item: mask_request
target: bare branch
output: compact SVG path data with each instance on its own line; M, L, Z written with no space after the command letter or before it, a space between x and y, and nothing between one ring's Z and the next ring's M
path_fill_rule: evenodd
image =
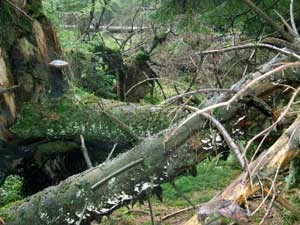
M229 93L236 93L236 91L229 89L224 89L212 88L209 88L205 89L200 89L193 91L187 92L177 95L165 100L160 104L165 104L172 103L184 97L185 97L200 93L209 93L213 92L218 93L224 92Z
M276 73L283 71L289 68L293 68L298 67L300 66L300 62L294 62L290 63L286 63L270 71L269 71L262 75L256 78L247 84L228 101L228 104L234 103L233 102L238 100L238 98L241 98L246 91L247 90L252 86L257 83L275 74Z
M93 166L89 156L88 153L85 143L85 141L83 135L80 135L81 143L81 149L86 163L88 167L88 168L92 168Z
M196 53L199 55L204 55L216 53L223 53L231 51L246 49L253 48L265 48L273 50L278 52L284 55L290 56L296 58L294 59L300 60L300 55L299 55L292 51L286 49L282 49L277 47L273 45L261 43L258 43L254 44L248 44L236 46L229 47L221 49L211 50L204 51Z
M201 115L210 120L217 129L219 132L223 137L229 148L233 151L237 158L242 168L245 170L248 168L248 163L246 157L242 154L240 149L239 146L235 143L233 139L227 131L225 127L214 117L207 113L201 113ZM192 108L193 110L200 111L197 108L189 106L188 108Z
M18 11L28 19L32 22L35 20L30 16L22 9L15 4L9 0L5 0L8 4Z
M168 219L181 213L189 211L195 208L192 206L191 206L183 209L181 209L179 210L166 215L161 218L161 221L164 221ZM198 207L199 207L199 205L195 206Z
M2 94L15 90L15 89L21 87L18 85L13 85L15 86L4 88L0 87L0 94Z
M77 221L75 225L81 225L83 218L87 208L87 202L86 202L82 211L80 214L80 217L78 221Z
M91 186L92 191L93 190L100 186L102 184L106 182L112 178L133 167L134 167L139 164L144 162L144 160L145 159L141 158L137 160L132 162L125 166L117 170L103 179Z
M111 151L106 160L107 163L111 158L111 157L115 150L118 144L119 143L115 143Z
M290 33L294 33L294 32L292 28L280 13L276 10L273 11L278 15L278 16L287 28L288 29Z
M277 73L289 68L299 67L300 66L300 62L296 62L292 63L287 63L277 67L275 69L271 70L260 76L248 83L243 87L232 97L227 101L218 103L198 110L181 122L176 129L174 129L168 137L167 136L165 142L169 141L170 136L171 137L180 130L181 127L186 126L184 125L188 123L187 122L200 115L203 113L208 112L214 109L227 106L226 107L228 108L233 102L237 101L243 97L248 89L255 84Z
M300 90L300 86L294 93L288 104L285 108L285 109L278 118L273 124L256 135L251 139L248 142L245 148L245 154L247 150L253 142L254 141L258 138L264 134L268 133L270 131L275 128L280 121L284 118L290 109L296 97L299 94Z
M293 35L285 31L284 28L279 25L268 15L257 6L252 2L254 1L248 0L243 0L253 11L266 20L270 25L274 27L274 29L278 31L282 36L291 42L293 42L294 38Z
M290 15L291 23L293 30L293 31L295 34L295 35L299 36L299 34L294 20L293 7L293 5L294 1L292 0L290 2Z
M135 88L144 83L151 81L162 80L175 83L183 86L183 84L179 82L169 79L157 77L155 78L147 78L141 81L134 85L129 89L127 91L125 94L125 97Z
M150 198L148 198L147 202L148 200L148 205L150 213L151 221L152 225L155 225L154 218L153 210L152 207Z

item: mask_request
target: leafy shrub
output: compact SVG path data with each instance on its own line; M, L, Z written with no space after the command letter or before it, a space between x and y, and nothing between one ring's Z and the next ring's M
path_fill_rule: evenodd
M22 183L22 178L21 178L18 176L10 176L6 178L5 182L0 189L0 207L1 207L9 203L19 200L21 200L23 197L21 193Z

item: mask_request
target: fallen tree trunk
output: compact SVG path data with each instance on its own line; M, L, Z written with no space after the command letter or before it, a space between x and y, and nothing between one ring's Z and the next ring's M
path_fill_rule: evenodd
M171 180L181 172L183 168L189 168L199 160L199 156L197 151L191 151L185 144L202 126L205 121L200 115L188 119L186 123L173 131L172 129L155 136L146 139L128 152L122 154L113 160L74 176L64 181L57 186L50 187L41 192L34 195L22 202L1 212L1 214L6 220L8 224L56 224L72 224L80 217L80 213L86 204L88 210L85 215L87 222L93 219L93 215L106 215L110 213L114 210L124 205L137 200L165 181ZM220 110L223 121L232 118L239 109L239 104L235 104L227 110ZM267 90L275 89L272 85L264 85L265 89L258 85L248 91L257 95L264 94ZM229 94L224 94L209 101L205 106L211 105L227 100L231 95Z
M113 33L131 33L135 32L146 31L151 29L151 27L129 26L118 26L102 25L104 26L99 26L99 27L96 31L97 32L103 31L107 31ZM75 25L64 25L63 27L66 29L74 29L78 27ZM90 25L89 32L95 32L95 31L95 27Z
M0 185L9 174L17 174L24 178L23 189L23 194L28 195L33 194L48 186L57 185L59 181L63 180L70 176L83 171L87 169L86 164L81 149L81 144L80 135L84 135L85 140L88 153L93 165L97 165L105 161L114 147L113 157L131 148L142 140L142 138L150 134L156 133L170 125L170 121L164 118L165 113L172 113L173 107L164 108L157 106L141 106L132 104L101 100L101 104L98 102L87 104L73 104L65 100L63 101L56 100L50 103L38 104L33 103L25 105L21 114L22 115L12 130L20 137L11 142L1 141L0 156Z
M117 208L122 206L141 197L148 189L152 189L161 183L174 178L181 168L193 165L196 159L195 153L185 148L184 144L189 138L191 133L197 130L202 118L197 117L183 128L173 137L167 142L165 142L165 135L161 134L155 137L148 138L128 152L122 154L113 160L91 169L81 174L73 176L54 187L50 187L41 192L34 195L16 206L10 208L1 214L6 220L7 224L60 224L73 224L78 218L78 212L81 212L85 204L87 204L87 214L94 214L107 215Z
M275 190L275 184L279 171L287 167L293 158L300 157L300 119L297 119L283 134L268 150L264 152L254 161L249 166L248 171L246 171L242 174L218 195L210 201L200 206L197 210L196 215L189 220L185 225L190 225L209 224L213 221L218 223L213 224L221 224L225 217L229 218L241 224L248 224L248 219L250 215L247 215L246 210L241 206L252 196L258 192L267 192L264 201L273 196L282 204L294 213L298 210L288 206L277 194Z
M135 184L142 184L151 181L155 178L156 182L154 186L174 177L184 168L188 168L200 159L193 156L198 152L188 151L190 149L184 144L198 131L203 128L205 121L200 115L188 120L186 124L180 126L180 129L172 129L168 130L163 134L147 139L132 150L123 154L113 161L105 164L105 168L104 172L99 172L99 169L94 169L71 178L64 182L59 186L50 188L30 198L29 202L24 202L22 206L12 208L7 211L8 221L12 221L12 224L17 224L23 219L29 221L29 219L38 208L42 208L46 209L40 215L46 212L47 218L39 218L38 213L31 218L44 220L66 222L66 218L70 215L74 220L76 212L84 205L82 197L70 208L69 200L76 199L73 193L80 192L87 193L88 202L99 210L106 209L100 213L104 215L109 213L122 205L138 198L139 193L135 193ZM93 129L91 134L89 129L95 127L95 123L100 122L99 117L103 108L97 104L91 104L95 106L86 108L78 114L74 114L78 109L67 105L65 108L73 113L68 114L65 110L60 109L64 113L59 115L58 111L41 110L41 104L38 110L33 111L39 115L26 122L30 125L30 130L22 129L23 127L16 128L23 136L31 137L34 130L43 126L45 130L45 136L64 137L68 128L61 123L63 117L70 122L69 128L80 127L75 132L71 130L73 134L77 132L78 138L84 129L84 135L88 137L97 136L97 132ZM122 173L116 177L121 177L123 182L117 183L116 190L107 195L107 191L111 189L106 180L101 187L101 191L95 193L90 191L90 188L96 180L107 179L108 174L112 174L116 171L124 169L131 162L139 162L142 158L147 170L143 173L131 173L137 177L133 179L138 182L129 183L125 178L128 172ZM222 122L228 122L237 115L239 111L246 112L241 106L254 100L250 98L237 102L228 109L220 109L219 114ZM263 96L270 93L279 87L269 82L264 82L264 85L257 85L245 91L243 95L256 96ZM285 58L274 58L276 59L266 64L257 72L251 75L252 78L258 77L265 72L269 70L279 61L283 61ZM233 93L227 93L211 99L201 107L204 107L223 102L229 99ZM61 196L56 199L66 199L57 204L57 208L63 210L63 215L58 216L49 205L56 195ZM120 196L122 191L130 197L125 201L118 201L114 204L108 204L111 200L116 198L112 196ZM133 105L124 105L125 111L121 110L124 115L139 114L140 110L136 113L132 113ZM237 92L247 84L247 80L241 80L232 89ZM28 217L20 216L15 223L13 215L21 213L23 216L23 210L28 210ZM103 114L114 114L124 122L117 109L115 107L108 113ZM291 79L298 80L294 77L293 72L286 72L286 79L291 75ZM48 119L53 120L48 123L43 122L43 116ZM160 115L163 122L169 121L163 115ZM78 188L75 184L79 178L81 183ZM211 153L207 152L204 154L200 153L200 158ZM145 115L149 118L153 116L146 111ZM17 126L21 124L26 125L22 119ZM40 203L38 199L43 195L43 199ZM272 77L275 79L281 76L281 74ZM56 124L60 124L54 130L53 126ZM91 176L96 171L97 177ZM30 204L37 201L37 206ZM61 188L63 188L65 193L61 194ZM74 127L74 120L78 122ZM91 118L85 117L92 114ZM96 202L97 197L102 196ZM88 123L87 119L93 123ZM127 136L130 132L125 132ZM111 164L111 168L106 166ZM157 123L160 125L166 123ZM140 167L139 163L136 168ZM156 174L158 170L160 174Z

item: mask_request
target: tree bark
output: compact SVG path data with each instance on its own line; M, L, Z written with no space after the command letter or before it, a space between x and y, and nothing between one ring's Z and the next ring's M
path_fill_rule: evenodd
M185 169L190 168L200 159L197 151L192 151L190 147L186 145L196 132L203 128L204 119L199 115L190 119L183 125L176 129L172 128L152 137L146 139L128 152L122 154L113 160L74 176L73 176L62 182L57 186L47 188L43 191L32 196L26 200L6 210L1 213L9 224L58 224L72 224L78 219L78 215L87 203L87 214L93 215L97 214L102 215L106 215L118 208L133 201L140 199L143 194L145 198L149 192L163 182L171 180ZM277 88L267 82L263 86L257 85L245 92L245 95L249 94L259 96L268 93ZM240 104L238 103L227 109L221 109L219 112L223 121L230 121L233 117L240 109ZM214 98L208 101L203 107L225 101L229 98L231 94L227 93ZM268 71L274 62L267 64L260 72L253 74L253 77L260 76L263 72ZM238 90L248 83L246 79L235 85L233 89ZM94 217L92 216L86 219L87 222ZM200 153L200 158L206 156ZM148 193L147 189L151 189Z
M0 139L9 141L16 137L8 129L15 121L18 111L24 102L39 102L46 94L50 96L61 96L67 87L67 84L63 73L60 69L52 68L49 64L52 60L61 58L61 51L55 31L48 19L42 13L42 8L40 0L25 2L21 9L9 1L0 1L0 18L1 22L0 27L1 32L0 37L0 71L1 75L0 82L1 89L10 89L13 87L18 87L14 90L1 94L0 99L3 103L0 107Z
M198 130L198 125L203 118L197 117L185 126L174 136L166 142L165 132L157 136L148 138L128 152L122 154L113 160L91 169L81 174L73 176L62 182L57 186L48 188L43 191L32 196L28 199L19 204L10 208L3 214L7 224L60 224L70 224L78 219L78 211L80 213L86 203L90 212L102 215L107 215L117 208L136 200L147 193L147 189L151 189L168 180L172 180L182 168L192 166L196 160L195 152L190 151L183 145L189 138L192 133ZM127 167L134 162L131 169ZM116 173L115 177L110 175ZM100 181L100 184L94 185Z

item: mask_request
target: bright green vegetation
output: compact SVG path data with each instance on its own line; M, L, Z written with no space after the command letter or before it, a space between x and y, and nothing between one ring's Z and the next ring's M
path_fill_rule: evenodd
M4 183L0 188L0 208L10 203L23 199L22 192L21 193L22 184L22 180L20 177L16 176L10 176L8 177L7 177Z
M175 184L181 192L185 194L194 204L199 204L205 202L209 200L219 191L231 182L241 171L233 168L227 165L225 161L219 161L216 165L215 161L206 160L201 163L197 165L197 177L188 176L184 176L180 177L175 180ZM190 206L170 184L164 184L162 185L164 192L164 200L167 205L174 206Z

